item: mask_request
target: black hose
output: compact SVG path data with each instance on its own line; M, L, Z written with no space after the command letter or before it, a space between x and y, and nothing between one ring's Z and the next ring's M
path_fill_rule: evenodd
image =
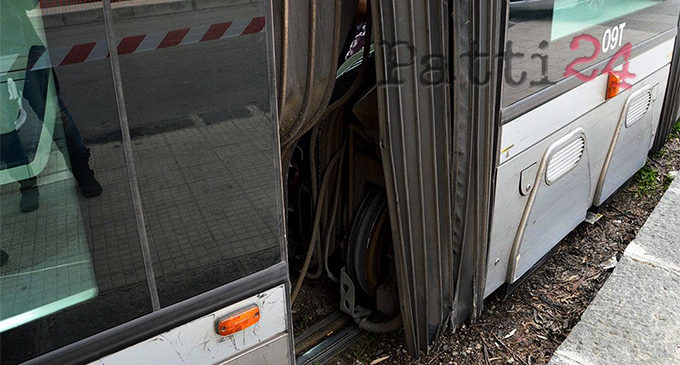
M398 315L386 322L382 322L378 323L370 321L366 318L361 319L358 324L359 328L373 333L385 333L393 331L398 329L402 325L402 321L401 312Z

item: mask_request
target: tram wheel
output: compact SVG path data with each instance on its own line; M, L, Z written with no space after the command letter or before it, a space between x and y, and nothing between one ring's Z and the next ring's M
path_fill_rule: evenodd
M374 297L379 286L387 280L390 274L390 253L392 249L392 238L385 190L373 186L367 193L362 201L354 219L349 239L346 263L348 273L365 294Z

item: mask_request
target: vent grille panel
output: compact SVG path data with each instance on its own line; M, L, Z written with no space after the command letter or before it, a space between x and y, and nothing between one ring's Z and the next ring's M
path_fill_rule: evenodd
M626 127L629 127L638 121L647 113L650 108L652 101L652 94L651 90L648 90L639 95L631 97L633 98L629 103L626 118Z
M547 164L546 173L546 182L549 186L577 166L583 155L585 146L585 139L583 135L580 135L556 149L551 155Z

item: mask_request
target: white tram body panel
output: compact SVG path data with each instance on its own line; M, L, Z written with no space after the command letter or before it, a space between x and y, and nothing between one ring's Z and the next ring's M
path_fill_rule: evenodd
M584 220L590 206L599 206L644 165L656 131L666 89L675 40L669 40L631 59L629 65L631 72L636 74L631 87L610 100L604 100L608 76L603 74L505 124L501 129L500 160L497 172L485 294L488 295L505 283L511 284L527 272L557 245L559 241Z

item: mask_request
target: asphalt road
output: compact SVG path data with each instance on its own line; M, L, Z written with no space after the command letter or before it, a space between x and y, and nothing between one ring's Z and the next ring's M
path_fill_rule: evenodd
M269 101L265 31L255 34L134 53L119 56L127 114L133 136L153 134L200 124L207 124L251 116L254 109L268 113ZM118 139L120 133L109 58L104 58L55 68L63 99L85 140L91 142L103 142ZM179 13L123 19L113 24L117 38L165 32L263 16L262 11L249 5L242 5ZM46 33L49 48L56 49L91 42L106 40L103 22L47 28Z

